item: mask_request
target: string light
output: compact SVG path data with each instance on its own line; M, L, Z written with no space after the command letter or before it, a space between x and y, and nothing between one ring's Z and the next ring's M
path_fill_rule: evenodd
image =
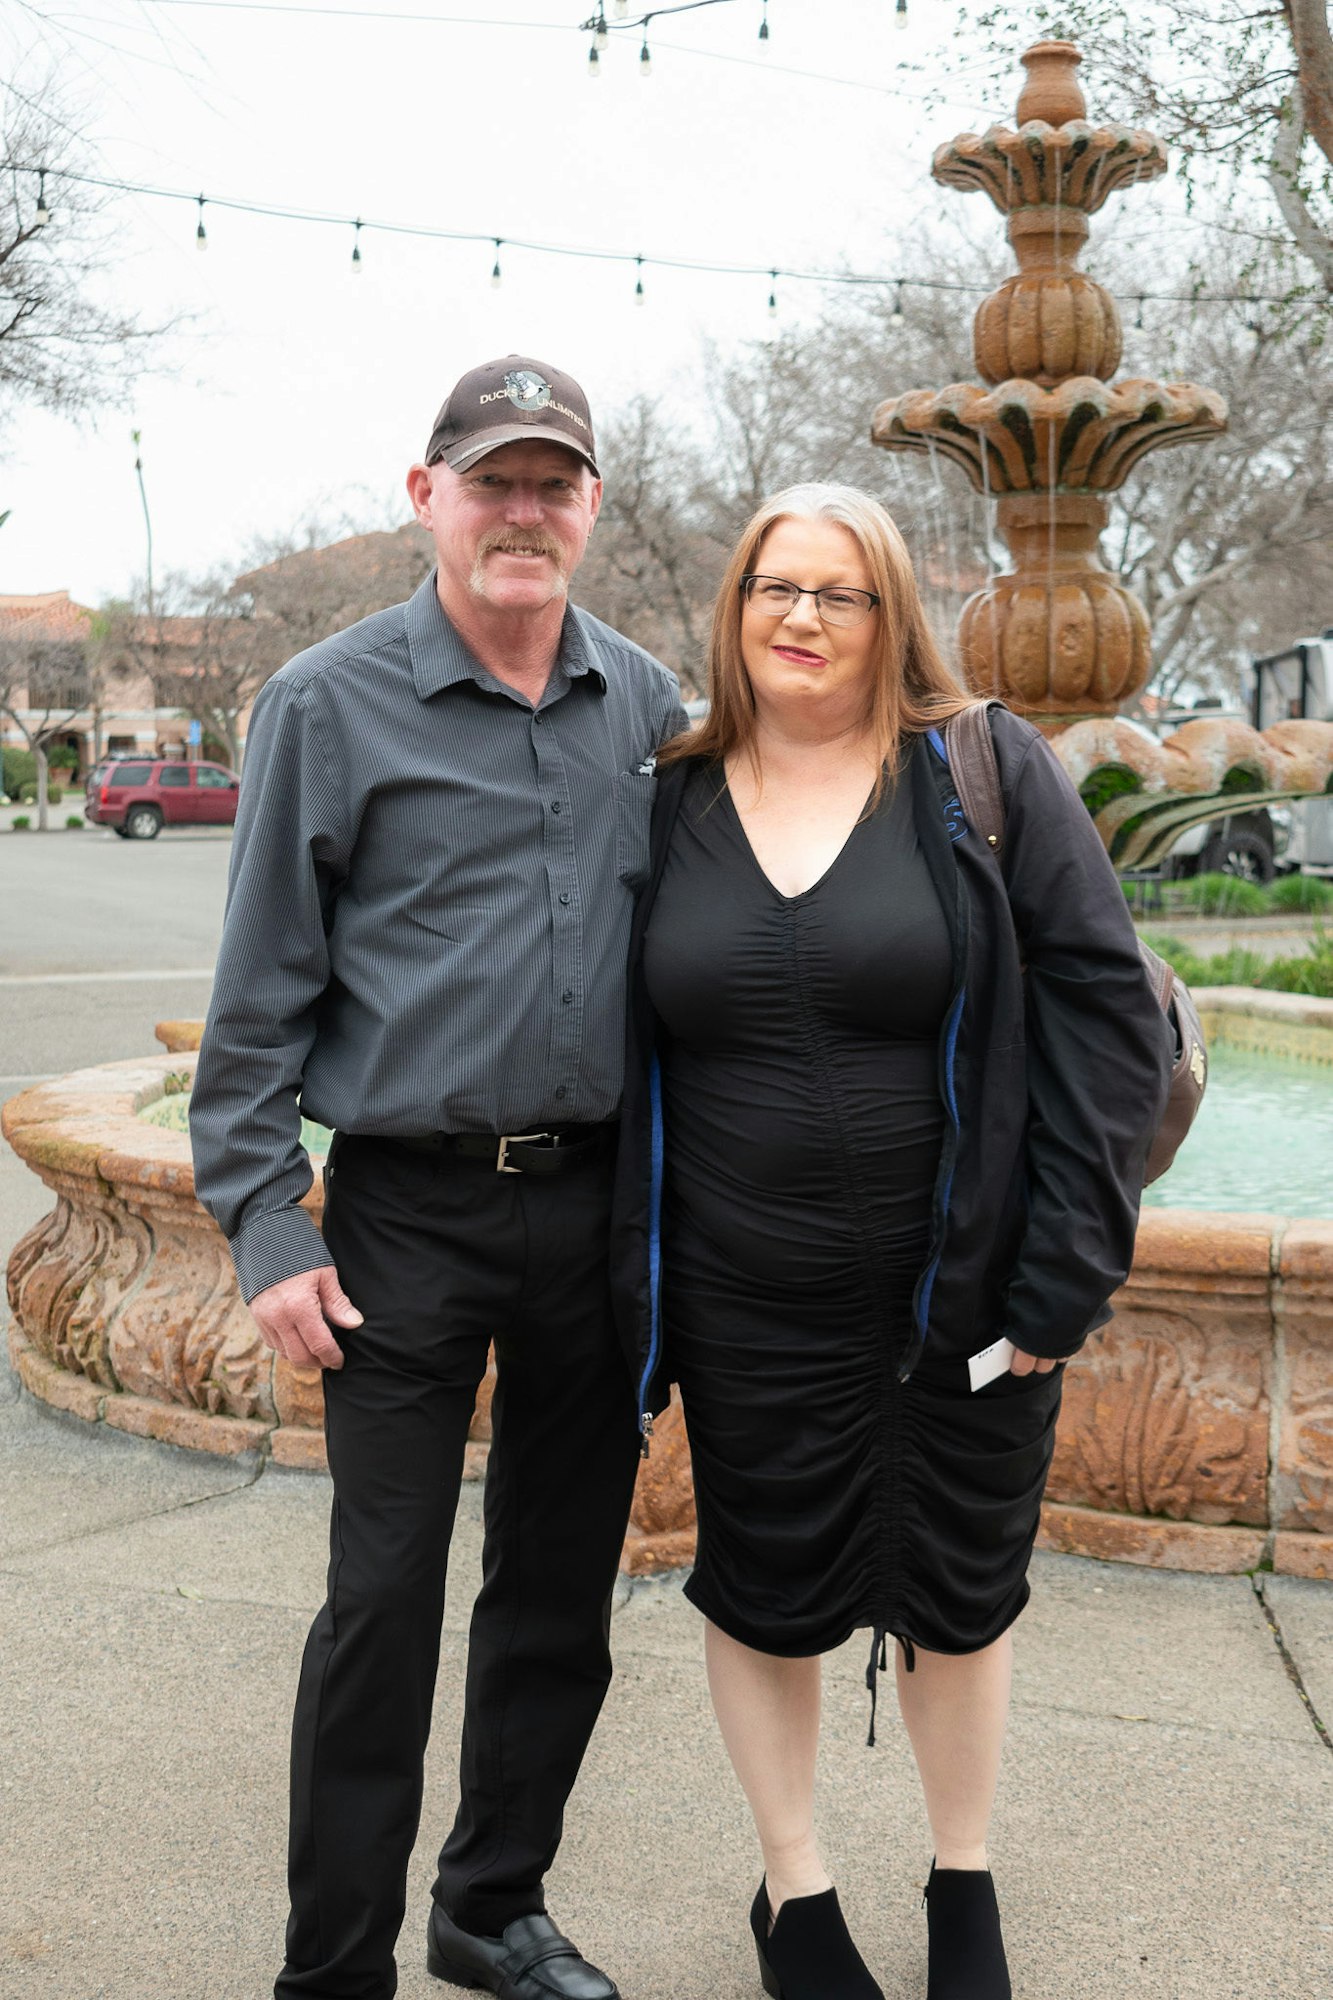
M500 256L503 240L497 237L494 241L495 247L495 260L491 276L492 288L499 289L502 283L502 274Z
M601 61L599 49L597 44L594 40L589 52L588 74L590 81L596 82L601 76Z
M46 192L46 173L42 169L39 173L39 186L35 216L35 227L41 228L47 225L52 217L47 201Z
M610 33L603 8L599 13L595 33L595 47L599 52L606 49L610 40Z
M650 76L652 65L651 54L645 31L645 38L640 52L639 63L640 76L645 79Z
M208 248L208 240L204 220L204 211L205 199L201 193L197 198L198 204L198 220L196 232L196 249L202 252Z
M908 25L908 0L896 0L895 15L895 27L899 30L905 30Z
M643 281L643 271L644 259L640 255L636 260L637 270L637 277L635 289L635 305L642 307L645 303L645 291Z
M628 0L614 0L614 10L615 18L619 20L625 20L628 13Z
M580 247L536 238L504 239L484 231L453 230L386 219L369 220L330 212L306 210L221 196L191 195L187 190L19 163L11 171L30 174L39 181L61 179L80 185L147 198L199 204L200 218L195 238L205 247L204 205L263 219L342 229L369 230L436 243L494 244L496 254L492 282L500 283L500 253L504 244L535 253L593 263L642 264L714 276L760 278L768 275L775 289L778 279L828 288L853 286L894 293L891 324L904 323L904 302L908 289L983 297L993 290L991 282L919 277L906 278L879 271L849 271L805 267L773 268L701 258L633 253L620 249ZM1198 305L1297 306L1324 303L1323 287L1310 286L1273 293L1169 292L1135 294L1141 308L1148 303Z
M758 33L758 40L766 51L770 40L770 32L767 11L768 0L763 0L763 13Z
M354 275L360 275L363 268L363 261L360 246L360 233L362 225L359 218L354 224L354 241L351 256L351 267Z
M776 319L778 315L778 308L777 289L778 273L775 269L771 274L771 288L768 300L768 312L770 317Z

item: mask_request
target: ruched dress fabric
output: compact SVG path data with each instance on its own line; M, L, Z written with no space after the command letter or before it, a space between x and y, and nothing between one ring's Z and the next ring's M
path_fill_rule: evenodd
M1060 1397L1060 1372L1001 1380L972 1394L965 1361L939 1361L927 1348L905 1385L896 1374L909 1341L914 1288L929 1255L934 1194L945 1120L939 1047L954 975L951 932L917 838L905 779L855 827L830 869L803 894L783 896L761 871L719 770L701 767L689 779L645 936L644 976L660 1025L666 1155L662 1298L668 1364L682 1391L698 1501L699 1553L685 1594L733 1639L775 1656L810 1656L836 1648L861 1626L934 1651L963 1654L993 1642L1021 1611ZM982 1326L971 1352L985 1348L1003 1329Z

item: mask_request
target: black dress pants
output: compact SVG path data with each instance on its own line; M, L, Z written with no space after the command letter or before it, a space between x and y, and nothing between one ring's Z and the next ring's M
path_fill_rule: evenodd
M638 1459L632 1382L611 1321L606 1264L610 1167L600 1162L550 1179L495 1173L476 1161L416 1153L386 1141L346 1136L335 1141L327 1179L325 1242L364 1325L338 1336L346 1365L324 1377L329 1465L334 1485L327 1601L313 1624L302 1663L293 1730L287 1961L274 1989L279 2000L385 2000L397 1990L393 1948L404 1916L407 1868L418 1828L443 1612L447 1555L474 1397L494 1338L498 1375L486 1489L483 1581L470 1624L458 1815L441 1853L434 1895L463 1927L493 1936L516 1916L544 1910L542 1880L558 1848L564 1808L610 1681L610 1602Z

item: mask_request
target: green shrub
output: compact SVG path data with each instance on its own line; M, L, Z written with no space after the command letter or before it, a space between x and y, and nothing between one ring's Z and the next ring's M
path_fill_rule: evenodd
M34 783L36 774L36 758L31 752L6 746L0 754L0 788L9 798L18 798L21 786L26 783Z
M72 746L65 744L58 744L49 751L48 764L52 770L65 769L76 771L78 767L78 753Z
M1303 956L1268 960L1239 946L1224 953L1203 958L1172 936L1145 936L1145 940L1192 988L1223 985L1243 985L1268 990L1290 992L1312 997L1333 998L1333 934L1319 930Z
M11 824L14 831L23 831L30 830L31 826L31 819L25 815L17 815Z
M1269 963L1259 984L1266 988L1315 997L1333 999L1333 934L1320 930L1311 941L1304 957L1275 959Z
M81 829L85 823L83 816L80 814L70 814L66 816L65 825L67 829Z
M1333 910L1333 884L1315 877L1295 873L1275 879L1267 891L1269 905L1274 911L1311 913L1316 914Z
M1203 915L1239 917L1263 916L1269 908L1267 893L1258 885L1224 873L1208 873L1197 875L1180 885L1180 900Z
M37 803L37 788L35 782L22 784L18 793L19 802L25 804ZM52 782L48 782L48 804L59 804L63 797L63 790Z
M1187 985L1194 987L1222 985L1261 985L1269 964L1261 955L1238 946L1223 953L1205 957L1197 954L1187 945L1172 937L1145 934L1144 941L1170 964Z

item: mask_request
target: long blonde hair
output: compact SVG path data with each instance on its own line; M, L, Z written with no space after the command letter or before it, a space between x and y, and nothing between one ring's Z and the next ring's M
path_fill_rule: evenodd
M662 766L688 756L720 762L739 752L748 755L758 771L755 704L742 653L742 578L753 570L766 534L780 521L791 518L832 522L848 529L858 542L874 593L880 597L878 645L875 649L871 733L881 777L876 786L877 799L887 773L890 782L900 767L905 738L937 726L971 703L945 662L928 627L906 543L881 502L857 488L811 482L784 489L761 506L745 528L723 578L714 607L707 657L708 715L697 728L674 739L658 753Z

